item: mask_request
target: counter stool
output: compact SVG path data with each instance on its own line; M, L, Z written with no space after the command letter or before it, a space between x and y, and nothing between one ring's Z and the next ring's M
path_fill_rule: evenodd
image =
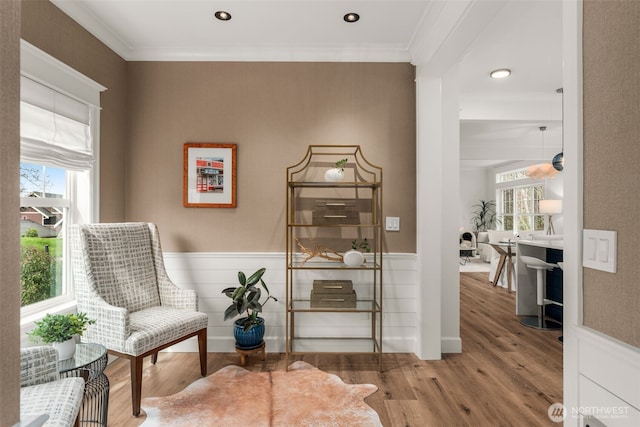
M521 255L520 258L527 267L536 270L537 276L537 294L538 316L529 316L525 317L520 321L523 325L537 329L546 330L554 330L561 329L563 325L553 320L545 319L545 304L555 303L554 302L545 298L545 287L544 272L548 270L552 270L558 265L549 263L534 257Z
M563 267L563 262L561 261L562 262L558 262L557 264L561 270L565 269ZM563 343L563 336L561 336L557 339L562 343Z

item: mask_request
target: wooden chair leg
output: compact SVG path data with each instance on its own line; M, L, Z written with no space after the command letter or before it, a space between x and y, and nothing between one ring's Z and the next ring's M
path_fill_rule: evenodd
M154 364L154 366L157 362L158 356L158 352L156 352L152 354L151 359L152 364Z
M132 405L133 412L133 416L137 417L140 415L141 397L143 362L143 357L139 356L130 359L131 383Z
M494 287L497 286L499 280L506 261L506 255L502 254L501 253L500 257L492 283Z
M201 375L207 377L207 329L205 328L198 333L198 342L200 359Z

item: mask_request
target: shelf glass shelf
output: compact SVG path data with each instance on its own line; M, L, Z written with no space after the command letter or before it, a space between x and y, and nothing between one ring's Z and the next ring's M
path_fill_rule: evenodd
M309 300L296 299L292 301L291 307L289 307L289 311L302 312L351 312L356 313L361 312L372 313L381 312L380 307L377 301L367 300L356 300L356 308L312 308Z
M310 338L306 338L298 337L291 340L292 351L291 352L292 355L302 355L308 353L328 353L351 354L376 354L380 347L378 341L372 338L320 338L316 337Z
M346 181L338 182L304 182L288 182L289 187L294 188L353 188L357 187L364 188L377 188L381 186L381 182L344 182Z
M373 355L382 371L382 291L383 261L382 168L371 163L364 156L359 145L309 145L305 156L296 164L287 167L286 239L286 349L287 363L289 355L302 355L312 353ZM360 298L350 292L351 303L356 299L354 307L316 307L311 305L312 280L351 280ZM342 252L329 248L350 248L355 240L369 243L370 252L364 254L365 262L357 267L347 266L342 260ZM348 298L329 293L328 297L322 297L326 304L335 304ZM350 331L340 327L339 331L328 326L347 323L353 327ZM343 169L339 174L326 173L335 166ZM343 181L328 181L335 175Z
M315 269L330 270L377 270L381 268L380 264L377 263L367 262L360 266L356 267L351 267L341 262L336 261L336 262L308 261L304 263L300 261L295 261L290 263L288 267L292 269L299 269L301 270L306 269L311 270Z
M342 224L338 223L332 224L317 224L295 223L291 223L287 224L288 227L317 228L351 228L349 227L358 228L368 227L370 228L381 227L380 223L353 224Z

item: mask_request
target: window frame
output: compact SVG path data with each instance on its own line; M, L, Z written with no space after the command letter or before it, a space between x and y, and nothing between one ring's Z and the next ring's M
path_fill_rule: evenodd
M503 210L504 204L504 192L509 190L513 191L512 209L513 213L507 214L512 217L513 227L512 231L517 234L524 233L536 234L542 232L546 229L547 223L546 215L537 212L538 207L535 196L537 187L541 187L541 196L537 200L542 200L545 198L546 186L544 182L526 177L526 167L498 172L495 175L496 209L496 215L500 219L501 229L505 231L505 214ZM517 191L524 188L529 188L531 191L531 201L533 208L533 213L523 215L518 212L518 202ZM526 216L530 218L532 229L528 230L520 230L518 218L522 216ZM543 221L543 227L540 231L535 229L536 217L541 217Z
M90 133L93 156L93 161L83 173L88 177L88 186L81 192L76 190L87 183L77 178L80 173L67 171L65 199L44 198L37 200L21 197L21 206L51 207L55 204L68 209L63 226L63 264L63 295L47 299L21 308L21 325L22 329L47 313L64 312L75 308L75 297L71 277L71 267L69 259L69 243L66 238L68 225L76 223L99 222L99 178L100 94L106 88L51 56L25 41L21 39L21 67L20 74L55 91L88 105L90 117Z

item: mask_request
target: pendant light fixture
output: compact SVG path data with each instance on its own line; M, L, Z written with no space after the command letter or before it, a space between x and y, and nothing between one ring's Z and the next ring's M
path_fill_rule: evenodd
M558 172L551 163L541 163L529 166L526 172L527 176L534 179L553 178ZM546 126L540 126L539 129L542 135L542 145L543 157L544 155L544 150L545 146L544 141L544 131L546 131Z
M556 89L556 93L560 93L562 97L562 151L554 156L552 162L554 168L558 171L563 171L564 165L564 153L563 155L564 149L564 101L563 88Z

